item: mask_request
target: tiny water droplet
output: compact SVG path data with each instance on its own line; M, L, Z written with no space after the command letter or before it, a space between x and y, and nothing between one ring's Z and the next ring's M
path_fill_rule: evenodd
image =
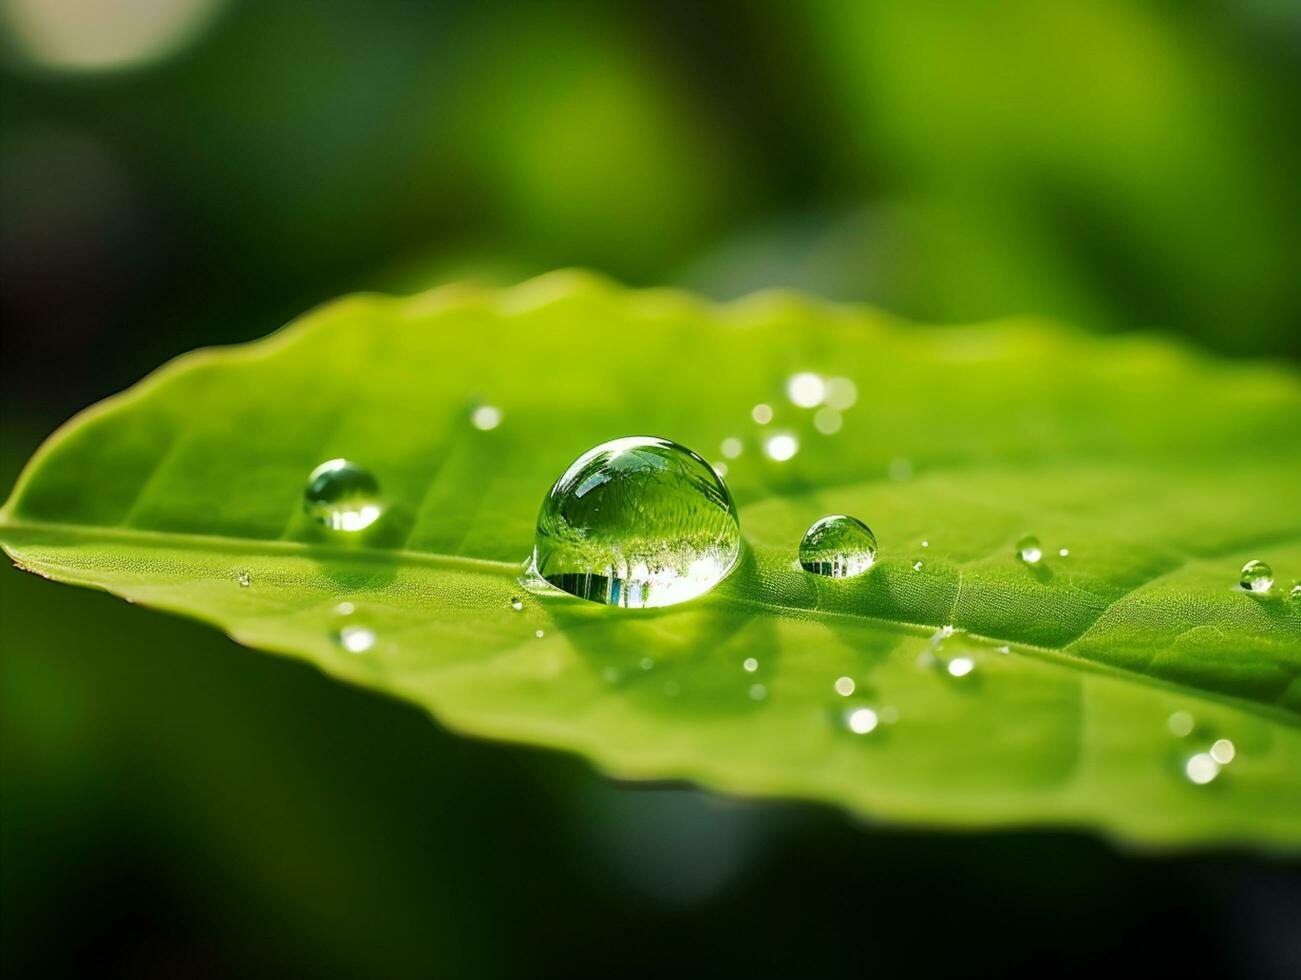
M379 484L370 472L353 462L340 458L326 461L314 469L310 475L304 493L304 510L313 520L334 531L353 532L362 530L374 523L382 513Z
M751 411L751 415L755 422L761 425L765 425L772 421L773 415L773 410L769 405L761 403L754 406Z
M1010 648L1006 644L995 648L997 653L1006 655L1010 653Z
M524 607L523 601L517 597L513 597L510 602L511 608L515 611L522 611Z
M535 637L539 639L544 638L545 634L544 630L540 629L535 631Z
M842 676L837 679L834 684L834 688L837 694L843 697L847 697L853 694L856 688L856 685L853 679L847 676Z
M815 413L813 423L816 430L825 435L833 435L841 430L843 423L843 417L839 411L828 406L824 406Z
M964 677L970 674L974 669L975 664L973 658L962 656L964 657L956 657L948 661L946 668L948 675L955 677Z
M787 384L787 395L791 402L802 408L812 408L821 404L825 398L826 390L825 383L821 377L811 372L801 372L791 376Z
M746 672L752 673L757 671L759 665L757 659L753 657L744 659L743 668Z
M799 546L799 563L806 572L833 578L846 578L859 575L870 569L876 559L877 541L872 531L859 519L845 515L829 515L818 520L807 530Z
M929 541L924 539L920 543L922 548L929 548Z
M1241 571L1240 584L1243 589L1256 593L1264 593L1269 591L1274 583L1273 571L1270 565L1260 560L1251 560L1244 565Z
M1069 557L1070 553L1069 548L1060 548L1058 553L1061 558Z
M1228 739L1219 739L1214 742L1209 751L1210 756L1220 765L1226 765L1232 761L1236 754L1236 749L1233 742Z
M858 391L854 382L846 377L834 377L826 380L826 404L832 408L842 411L849 409L856 403L858 396Z
M531 570L564 592L599 603L634 608L667 606L693 599L712 588L732 570L739 556L741 539L737 512L725 484L705 460L676 443L653 437L629 437L605 443L585 453L567 468L545 497L538 516Z
M1042 557L1042 549L1038 538L1032 535L1026 535L1019 540L1016 545L1016 555L1024 563L1033 565L1039 563Z
M1188 759L1185 766L1185 772L1187 779L1195 784L1204 785L1216 778L1219 773L1220 765L1209 753L1197 753Z
M914 571L920 571L923 569L924 565L923 561L918 560L913 563L912 567Z
M500 409L491 405L483 405L476 408L472 414L471 421L475 428L484 431L492 430L498 427L502 420L502 413Z
M791 433L780 433L772 436L767 439L764 446L766 454L772 459L779 462L785 462L794 457L799 450L799 440Z
M250 572L246 570L242 570L237 575L237 581L240 587L247 588L251 585L252 578Z
M1301 581L1296 581L1292 586L1289 593L1289 598L1293 600L1301 600Z
M347 651L354 654L365 653L374 647L376 640L376 633L368 627L357 625L346 625L338 630L336 637L339 644Z
M765 685L757 683L750 687L749 692L749 697L754 701L764 700L767 696L767 690Z
M721 454L728 459L734 459L740 456L743 451L743 445L742 440L736 437L728 437L723 440L720 446Z
M850 731L859 735L871 733L878 725L878 714L871 708L862 707L846 712L846 724Z
M335 606L333 611L337 615L342 617L351 616L356 610L355 604L350 601L341 601Z
M1189 712L1181 710L1172 713L1167 720L1167 728L1174 735L1178 737L1187 737L1194 729L1194 718Z

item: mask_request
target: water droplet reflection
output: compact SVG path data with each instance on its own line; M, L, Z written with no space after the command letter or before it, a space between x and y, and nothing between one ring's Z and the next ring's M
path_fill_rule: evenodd
M1243 589L1256 593L1264 593L1269 591L1274 583L1273 571L1270 565L1262 561L1253 560L1246 563L1241 570L1240 584Z
M757 671L759 665L757 659L753 657L749 657L744 660L743 665L743 669L747 672L752 673Z
M878 725L878 714L870 708L863 707L855 709L847 713L846 723L851 732L855 734L866 734L872 732Z
M974 660L970 657L963 656L954 658L947 662L946 669L948 674L956 678L964 677L970 674L974 669Z
M309 476L304 493L304 510L311 519L331 530L350 533L363 530L375 522L382 513L379 483L369 471L355 463L340 457L325 462L316 467Z
M1038 538L1032 535L1025 535L1016 544L1016 555L1023 562L1030 565L1038 564L1042 558L1042 549Z
M869 570L875 561L877 544L874 534L861 520L845 515L829 515L818 520L807 530L800 544L798 554L800 566L807 572L833 578L847 578L859 575Z
M347 651L354 654L362 654L372 649L376 641L376 633L368 627L356 625L346 625L338 631L337 638L340 645Z
M237 575L237 582L241 588L248 588L251 584L252 579L250 571L242 570Z

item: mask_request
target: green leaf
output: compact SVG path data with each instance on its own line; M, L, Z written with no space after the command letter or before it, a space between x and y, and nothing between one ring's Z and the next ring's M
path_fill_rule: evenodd
M190 354L67 424L36 454L0 516L0 540L22 568L216 623L244 644L303 657L338 677L411 700L464 732L572 749L623 778L687 778L724 791L825 800L871 818L944 825L1070 824L1155 843L1230 841L1297 847L1301 842L1301 610L1285 593L1301 569L1301 387L1294 373L1270 366L1218 363L1156 338L1100 339L1029 319L953 329L925 328L785 294L761 295L719 308L679 292L622 290L586 276L563 272L502 292L451 287L408 299L362 296L334 302L259 344ZM710 595L678 607L639 612L523 592L517 582L541 498L568 462L596 443L627 434L664 435L716 460L724 438L741 438L745 449L727 464L747 546L739 569ZM319 461L340 455L365 463L380 479L388 511L357 543L331 537L301 513L305 477ZM794 558L802 532L818 517L839 511L865 519L881 542L877 566L860 578L834 581L800 572ZM785 379L799 369L852 378L860 395L834 436L816 431L812 412L786 402ZM1237 756L1206 786L1185 778L1186 760L1229 738ZM1269 560L1282 580L1268 595L1237 589L1237 570L1250 558ZM338 642L341 601L377 639L370 651L352 654ZM797 435L801 450L785 463L767 457L763 441L777 431ZM1026 532L1042 539L1046 558L1036 567L1016 560L1014 544ZM877 712L876 729L855 735L845 713L864 706ZM501 425L481 432L470 417L484 403L501 408ZM1192 715L1192 734L1172 735L1167 720L1178 711ZM757 402L774 406L770 425L751 420ZM975 669L957 678L945 666L965 656Z

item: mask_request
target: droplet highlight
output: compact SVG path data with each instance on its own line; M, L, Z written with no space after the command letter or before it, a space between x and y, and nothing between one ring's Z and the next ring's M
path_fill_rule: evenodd
M1209 753L1197 753L1188 759L1185 765L1185 774L1188 780L1197 785L1203 785L1209 783L1219 775L1220 765Z
M778 433L767 439L764 445L766 455L777 462L786 462L795 456L799 450L799 441L792 433Z
M860 735L867 734L876 729L879 719L876 711L870 708L863 707L849 711L846 715L846 725L852 733Z
M1242 588L1253 593L1266 593L1271 589L1274 583L1274 576L1271 566L1265 562L1258 560L1253 560L1247 562L1242 568L1239 582Z
M842 676L837 679L834 684L834 688L837 694L843 697L847 697L853 694L856 688L856 685L853 679L847 676Z
M357 625L346 625L339 629L336 635L339 645L349 653L360 654L370 651L376 644L376 633L368 627Z
M751 411L751 415L754 421L760 425L765 425L772 421L773 413L771 406L761 403L754 406Z
M372 525L382 514L382 506L378 481L368 470L349 460L339 458L323 462L310 473L304 495L304 509L310 518L331 530L350 533L360 531Z
M502 413L500 409L491 405L483 405L476 408L472 414L471 421L474 427L482 431L489 431L498 427L502 420Z
M246 588L250 587L252 579L251 573L246 570L241 570L237 575L237 582L241 588Z
M787 389L787 395L790 401L798 407L807 408L814 408L822 403L826 394L826 386L824 380L816 374L809 372L801 372L794 375L788 380Z
M1016 545L1016 556L1024 563L1032 565L1038 564L1042 558L1042 549L1038 538L1032 535L1026 535L1019 540Z
M730 573L740 554L740 528L736 508L724 483L708 463L681 445L655 437L628 437L599 445L574 461L550 489L539 512L530 570L564 592L599 603L632 608L662 607L686 601L707 592Z
M1236 749L1233 742L1228 739L1219 739L1214 742L1209 751L1210 756L1220 765L1226 765L1234 760L1236 753Z
M859 575L869 570L874 563L877 552L877 542L873 532L861 521L848 515L829 515L818 520L807 530L799 546L799 564L806 572L833 578L846 578Z

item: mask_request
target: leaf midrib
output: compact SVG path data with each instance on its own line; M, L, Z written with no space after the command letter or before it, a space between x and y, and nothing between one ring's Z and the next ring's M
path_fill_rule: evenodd
M333 547L317 543L149 530L111 526L16 520L0 512L0 529L37 535L61 535L103 539L216 551L264 552L378 562L402 561L429 567L456 566L498 572L520 572L523 563L414 551L357 547ZM1017 646L1018 651L1063 666L1116 677L1152 687L1229 705L1293 727L1301 727L1301 718L1283 708L1153 676L1138 671L1072 654L1067 649L1030 643L1012 637L981 634L963 630L964 635L980 641ZM947 624L895 620L888 617L785 605L767 600L725 594L716 596L718 601L759 609L777 615L796 615L818 619L841 619L922 631L938 629Z

